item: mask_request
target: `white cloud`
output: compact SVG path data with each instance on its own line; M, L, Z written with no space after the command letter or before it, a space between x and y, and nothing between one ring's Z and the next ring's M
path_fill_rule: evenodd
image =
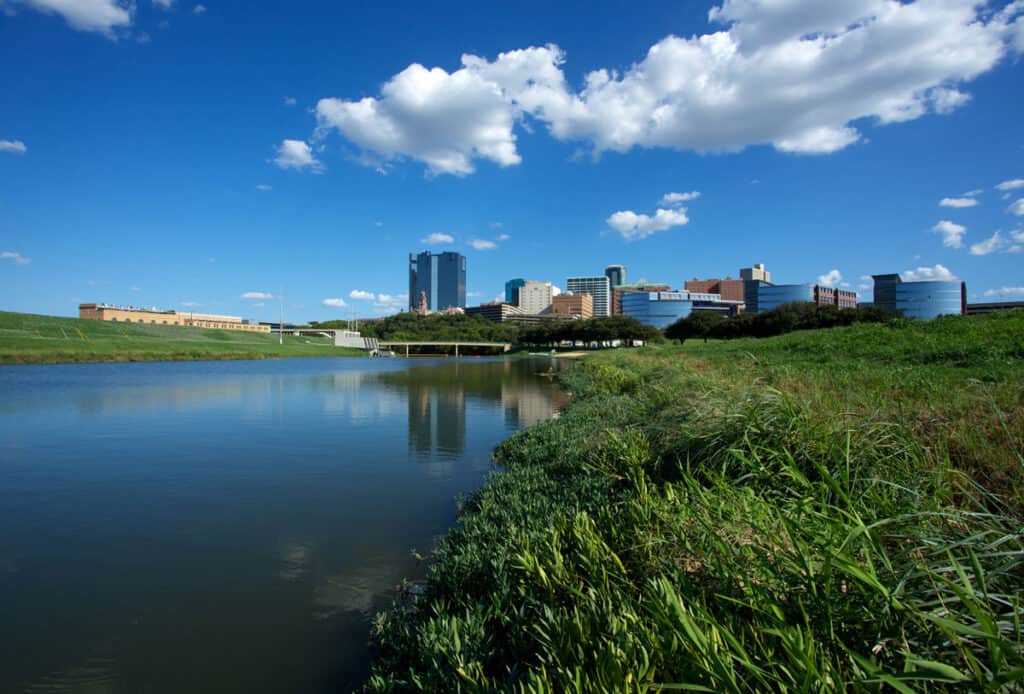
M869 119L878 125L909 121L931 113L947 113L970 100L962 86L992 69L1008 53L1013 21L1024 8L1019 2L998 13L985 11L985 4L966 0L921 0L912 3L889 0L725 0L708 14L721 30L691 37L669 36L652 45L643 58L623 71L596 69L586 74L579 92L568 85L562 68L566 54L556 45L502 52L493 60L466 53L455 71L413 63L384 83L378 96L354 100L324 98L317 103L318 132L337 131L369 156L364 161L378 164L406 157L425 163L431 173L465 175L474 171L474 160L485 159L506 167L520 163L514 124L538 121L558 140L585 142L594 153L658 147L705 152L737 151L752 145L769 144L781 151L814 154L834 152L862 139L861 122Z
M989 297L1004 297L1024 295L1024 287L1000 287L1002 288L989 289L984 292L984 296Z
M1024 243L1024 229L1019 229L1011 232L1010 231L1010 235L1013 240L1017 242Z
M158 7L165 10L169 10L173 6L174 0L152 0L153 4Z
M277 156L273 162L282 169L294 168L299 169L308 168L315 173L323 171L323 166L314 156L311 148L305 141L286 139L277 147Z
M374 293L356 289L351 291L349 295L351 299L375 301L378 297Z
M482 296L482 293L477 291L468 291L466 294L467 297L472 298L476 298Z
M478 239L473 239L468 242L470 246L477 250L492 250L497 248L497 244L490 240Z
M915 270L910 270L900 273L903 280L908 282L917 281L949 281L958 279L948 268L938 263L934 267L919 267Z
M505 241L510 239L511 238L509 234L502 233L504 234L500 234L497 238L498 241Z
M11 260L18 265L26 265L31 263L31 259L23 256L20 253L12 251L4 251L0 253L0 259L5 260Z
M81 31L90 31L100 33L110 38L115 38L114 29L130 26L132 20L133 4L122 3L117 0L21 0L22 3L47 14L53 13L60 14L72 28Z
M294 106L297 104L297 100L292 97L287 96L283 98L283 104L286 106Z
M971 198L976 197L980 195L984 192L982 189L975 189L970 191L963 193L961 197L967 197Z
M141 287L137 286L132 286L131 288L130 286L130 291L135 292L139 292L143 291Z
M1008 207L1008 211L1013 214L1017 216L1024 216L1024 198L1017 200Z
M685 225L689 222L685 208L671 209L664 209L658 208L653 217L645 214L639 214L628 210L615 212L605 221L610 227L622 235L623 239L632 240L643 239L657 232L666 230L673 227Z
M973 197L960 197L956 198L943 198L938 205L942 207L959 208L966 208L976 206L979 202Z
M1007 246L1008 242L1006 238L1002 236L1000 232L996 231L991 237L981 242L971 245L969 251L971 255L982 256L1001 250Z
M448 234L435 232L421 239L421 243L429 245L449 244L454 242L454 237Z
M27 151L27 146L21 140L0 140L0 152L4 152L18 154L25 154Z
M834 287L838 285L842 282L842 274L838 269L834 269L818 277L818 284L827 287Z
M347 306L347 303L341 298L327 298L322 301L322 305L326 307L343 308Z
M1007 191L1024 188L1024 179L1013 179L1011 180L1004 181L995 186L999 191Z
M377 294L377 301L373 304L373 308L379 312L392 312L405 309L408 305L409 297L404 293L393 295L382 293Z
M258 184L255 186L257 190L264 191L268 191L272 190L272 186L268 184Z
M200 15L206 12L207 8L201 4L197 4L193 9L193 14Z
M250 300L263 300L272 299L273 295L269 293L255 291L244 292L240 297L241 299Z
M658 204L664 206L676 206L682 203L697 199L700 195L700 191L693 191L684 193L674 192L665 194L661 199Z
M932 232L943 234L943 245L952 248L962 248L962 238L967 230L966 227L948 220L943 220L932 226Z

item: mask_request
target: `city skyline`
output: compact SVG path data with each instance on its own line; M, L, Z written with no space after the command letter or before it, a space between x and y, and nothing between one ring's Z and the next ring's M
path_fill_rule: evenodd
M1024 44L1023 8L1003 2L837 3L807 19L759 2L603 3L582 14L537 3L501 10L472 5L310 8L302 14L289 6L141 2L129 9L104 0L76 13L42 0L6 4L0 16L0 57L7 66L0 108L0 283L8 310L75 316L79 302L110 302L277 320L282 287L286 320L302 321L391 314L409 306L407 278L399 261L418 249L458 252L468 258L467 306L492 301L517 277L563 284L570 276L599 276L610 263L680 289L691 278L734 276L738 268L763 261L780 284L821 282L871 295L871 274L899 273L910 279L956 277L967 282L970 302L1024 298L1020 260L1024 245L1024 133L1019 122ZM774 98L784 88L801 94L797 112ZM848 43L872 60L843 61ZM802 71L789 61L797 50L809 61ZM899 69L909 54L917 61L914 75Z

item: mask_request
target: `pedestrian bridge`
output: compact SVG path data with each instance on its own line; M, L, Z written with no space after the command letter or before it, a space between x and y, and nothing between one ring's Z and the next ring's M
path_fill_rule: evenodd
M512 347L511 343L467 341L379 341L380 348L386 348L400 351L404 348L405 356L409 357L409 351L410 347L454 347L456 357L460 355L460 349L463 347L483 347L500 349L504 352L508 352Z

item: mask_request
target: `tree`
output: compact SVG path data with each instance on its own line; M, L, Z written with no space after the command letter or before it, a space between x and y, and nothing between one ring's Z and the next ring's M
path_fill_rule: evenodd
M706 341L726 319L718 313L706 311L693 311L690 315L675 322L665 330L665 336L683 342L687 339L694 338L702 338Z

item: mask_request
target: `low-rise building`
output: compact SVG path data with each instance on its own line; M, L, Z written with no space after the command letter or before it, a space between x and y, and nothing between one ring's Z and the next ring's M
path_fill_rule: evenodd
M723 300L721 296L716 294L681 291L634 292L622 294L622 307L623 315L633 318L644 324L663 329L696 311L716 312L725 315L735 315L743 307L743 302Z
M553 298L549 311L550 314L571 317L577 317L583 319L588 319L593 317L593 297L585 293L581 294L563 293Z
M775 285L759 285L757 289L757 312L764 312L773 310L785 304L792 303L813 303L820 306L829 305L834 305L840 308L857 308L856 292L815 284L807 283L805 284Z
M896 311L909 318L931 319L943 315L963 315L966 311L966 284L957 280L939 281L903 281L900 275L893 273L888 274L873 275L874 285L874 305Z
M1024 309L1024 301L1009 301L1007 302L994 302L972 303L966 304L966 314L973 315L1006 310Z
M616 287L612 290L612 315L622 315L622 297L624 293L633 292L650 292L671 291L671 287L667 284L659 283L650 283L645 280L641 280L635 283L627 284Z
M685 282L684 287L687 291L702 293L719 294L723 300L745 302L744 283L743 279L733 279L728 277L724 279L713 278L702 280L695 278Z
M189 312L179 312L172 310L149 309L129 306L117 306L105 304L87 303L79 305L79 317L83 319L101 320L116 322L187 326L206 328L240 330L255 332L270 332L270 327L251 320L247 320L234 316Z
M473 316L480 316L488 320L495 322L504 322L523 315L524 311L519 307L506 302L491 302L474 307L467 307L465 310L466 315Z

